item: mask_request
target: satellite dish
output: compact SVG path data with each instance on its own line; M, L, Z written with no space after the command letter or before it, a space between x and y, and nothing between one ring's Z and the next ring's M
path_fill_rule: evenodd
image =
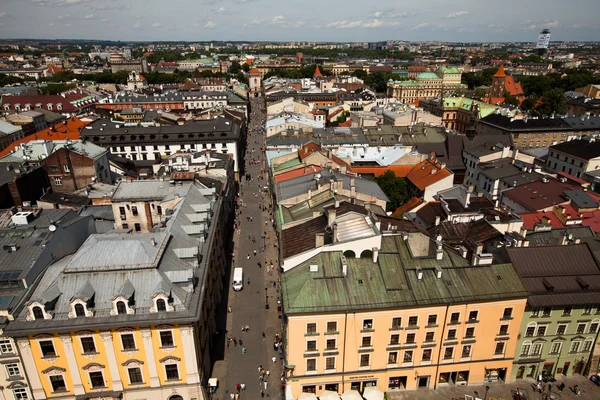
M56 227L54 224L50 224L48 228L49 230L49 231L53 232L56 231L57 228Z

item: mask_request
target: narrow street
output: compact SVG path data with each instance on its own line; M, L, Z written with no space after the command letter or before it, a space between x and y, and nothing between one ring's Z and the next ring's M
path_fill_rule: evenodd
M251 112L248 127L248 140L245 158L245 174L249 174L251 179L247 180L245 175L240 177L240 187L236 220L238 225L234 227L233 242L234 254L228 286L227 308L232 307L228 313L224 340L217 341L218 345L223 345L224 360L217 362L212 375L219 379L219 389L211 398L226 400L238 392L236 384L245 385L245 389L240 390L239 399L258 399L262 396L272 398L284 398L281 383L282 361L274 347L276 335L281 333L281 321L278 317L277 302L279 295L279 279L277 249L274 245L276 238L269 210L271 195L264 187L268 186L266 172L261 176L261 169L265 167L265 155L263 150L265 118L264 103L263 98L250 98ZM244 285L243 290L237 292L232 289L233 270L237 267L243 267ZM264 368L264 377L261 382L259 370L260 365ZM249 327L248 332L243 332L243 327ZM273 268L268 267L272 262Z

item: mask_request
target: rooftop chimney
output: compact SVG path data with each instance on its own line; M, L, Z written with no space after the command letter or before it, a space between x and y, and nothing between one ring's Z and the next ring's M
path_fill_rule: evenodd
M377 263L378 259L379 248L377 247L373 247L372 250L372 255L373 253L372 260L373 258L373 263Z
M335 223L336 217L336 210L334 207L333 209L329 209L327 215L327 226L330 227Z

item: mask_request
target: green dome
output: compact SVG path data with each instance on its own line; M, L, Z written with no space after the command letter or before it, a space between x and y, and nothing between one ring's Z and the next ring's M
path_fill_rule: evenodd
M432 72L428 71L424 72L423 72L417 75L416 79L421 80L425 80L440 79L439 76Z

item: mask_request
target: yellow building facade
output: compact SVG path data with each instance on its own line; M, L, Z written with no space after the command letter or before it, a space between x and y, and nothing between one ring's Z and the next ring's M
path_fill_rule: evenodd
M432 389L447 385L469 385L510 380L519 329L527 299L527 293L511 264L487 265L474 265L455 250L419 232L405 233L401 235L383 237L381 247L369 258L345 257L342 252L321 253L282 273L282 288L287 397L298 398L303 391L320 395L325 389L341 393L347 390L363 391L366 387L376 386L383 392L428 388Z

